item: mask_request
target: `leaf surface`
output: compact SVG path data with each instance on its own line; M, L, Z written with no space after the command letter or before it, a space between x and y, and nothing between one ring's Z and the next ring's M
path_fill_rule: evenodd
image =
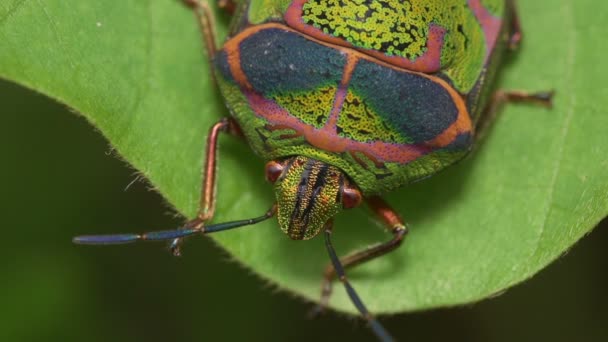
M412 229L403 247L389 255L349 271L349 278L373 312L399 312L460 304L480 300L528 278L562 254L608 214L608 139L606 134L608 94L605 49L600 37L605 37L608 12L599 9L606 6L591 0L539 0L518 2L524 33L524 45L503 69L499 87L532 90L556 89L554 110L516 104L504 108L484 142L469 159L429 179L387 195L387 200L401 213ZM202 153L208 128L227 113L211 81L194 15L177 1L68 2L56 0L0 0L0 75L53 98L80 112L112 143L118 154L144 174L178 211L191 218L196 212L203 159ZM328 261L321 237L308 242L293 242L279 231L275 219L253 227L212 236L239 261L273 283L313 300L318 299L322 269ZM273 194L263 179L263 161L255 157L244 143L235 138L222 137L216 222L253 217L262 214L273 203ZM363 208L338 215L333 237L340 254L390 238ZM354 308L337 283L331 305L340 310L354 312ZM220 36L225 32L226 17L218 22Z

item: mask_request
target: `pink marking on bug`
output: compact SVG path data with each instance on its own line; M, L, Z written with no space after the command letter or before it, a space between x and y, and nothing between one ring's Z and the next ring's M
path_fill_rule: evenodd
M493 15L481 4L481 0L468 0L468 4L481 26L484 33L486 44L486 53L485 57L486 61L490 54L493 50L495 46L501 27L502 19Z
M406 145L389 143L380 141L362 142L339 136L337 132L337 124L344 101L346 97L349 83L359 58L353 54L348 54L343 76L336 92L330 114L324 126L317 128L303 123L296 117L292 115L273 101L265 98L255 92L245 92L253 110L266 119L275 127L291 129L297 132L289 137L302 136L312 145L326 151L338 153L349 152L360 152L384 162L391 162L408 163L429 152L433 149L429 146L417 145Z
M433 148L422 145L416 145L396 144L379 141L367 142L361 142L357 141L337 135L334 127L327 125L319 129L309 125L304 124L297 118L273 101L265 98L263 96L252 91L246 91L245 93L252 108L255 112L275 126L292 129L300 136L304 137L308 143L325 151L338 153L349 152L361 152L372 156L383 162L395 162L404 164L412 161L430 152Z
M347 62L344 68L343 75L338 87L329 116L324 126L318 129L306 124L273 101L256 92L240 65L240 53L239 44L246 37L268 28L278 28L303 34L297 31L276 23L269 23L261 25L253 26L245 30L224 45L231 73L249 102L251 108L258 116L267 120L270 125L278 129L291 129L296 133L284 135L285 139L300 136L304 137L308 143L322 150L339 153L347 152L353 154L359 152L374 160L374 163L393 162L404 164L408 163L439 148L449 145L459 134L472 132L473 128L465 103L461 95L445 81L435 76L413 71L406 71L429 79L441 85L450 95L458 109L458 117L456 121L433 139L415 144L402 144L379 141L361 142L339 136L337 132L337 122L347 91L347 87L358 60L365 59L393 69L398 69L395 65L375 58L367 54L351 48L333 45L325 41L309 38L320 44L337 49L347 56Z
M348 89L348 85L350 81L352 74L359 59L356 55L348 54L347 57L347 62L344 71L342 79L338 88L335 95L333 104L331 112L326 124L322 129L329 134L334 134L337 130L337 124L340 113L345 99L347 94Z

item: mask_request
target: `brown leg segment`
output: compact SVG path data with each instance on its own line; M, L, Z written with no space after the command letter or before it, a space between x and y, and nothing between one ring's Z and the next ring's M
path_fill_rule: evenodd
M203 182L201 186L201 194L198 214L196 218L186 223L185 228L198 228L202 227L204 223L212 218L215 210L215 191L217 160L217 145L219 133L224 132L241 135L240 129L235 121L228 118L224 118L213 126L209 131L205 153L205 165L203 171ZM215 55L217 51L214 14L212 10L204 0L183 0L183 3L193 9L197 17L207 56L211 60ZM171 242L170 247L173 254L177 256L181 254L180 247L184 238L176 238ZM213 68L211 74L214 75Z
M199 210L197 217L186 224L185 227L190 228L198 228L213 217L215 209L216 189L217 158L218 140L220 133L225 132L235 135L241 135L240 129L235 121L230 118L224 118L213 125L208 134L205 155L205 165L203 171L203 179L201 187ZM178 257L181 253L180 248L183 238L175 238L170 245L172 253Z
M204 0L182 0L185 4L193 9L197 17L200 28L202 34L206 52L209 59L211 60L217 51L215 27L215 19L212 10Z
M549 91L533 93L529 93L521 91L510 91L498 90L493 94L492 98L485 109L483 114L477 124L476 131L477 140L483 139L490 125L494 120L500 108L507 103L517 103L521 102L530 103L541 105L547 108L552 108L552 98L554 94L554 91Z
M218 0L217 3L218 3L218 7L227 12L228 14L233 15L236 10L237 4L235 0Z
M512 14L511 21L511 35L509 38L509 42L508 46L510 50L515 50L518 48L522 38L522 33L521 26L517 9L515 4L515 0L509 0L506 5L509 6Z
M368 206L391 231L393 238L387 242L373 245L362 250L356 251L340 259L340 261L344 268L349 268L360 264L386 254L394 250L401 245L404 238L407 233L407 228L399 216L384 200L376 196L374 196L366 199ZM336 276L336 271L333 265L329 264L326 268L323 276L323 280L321 288L321 298L319 304L312 313L313 316L322 312L327 307L332 290L332 282Z
M225 132L235 135L240 135L240 129L235 121L230 118L224 118L210 128L207 140L205 155L205 166L203 172L203 183L201 189L201 193L198 217L203 221L207 221L213 217L215 209L215 200L217 161L217 156L218 138L220 133Z

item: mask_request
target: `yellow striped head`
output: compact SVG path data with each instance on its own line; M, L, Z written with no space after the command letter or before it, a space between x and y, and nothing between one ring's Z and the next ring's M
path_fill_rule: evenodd
M278 208L277 216L280 228L294 240L306 240L316 236L331 219L343 208L351 208L360 204L362 196L357 187L353 184L340 169L326 163L307 157L297 156L281 161L270 161L266 167L266 177L274 186Z

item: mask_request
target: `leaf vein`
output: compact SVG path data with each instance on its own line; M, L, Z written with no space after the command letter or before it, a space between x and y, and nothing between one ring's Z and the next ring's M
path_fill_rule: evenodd
M23 6L28 0L22 0L14 4L14 6L8 8L8 10L4 16L0 17L0 26L4 25L8 20L11 17L20 10Z
M64 52L66 57L69 64L72 69L76 69L76 64L74 60L71 55L67 46L61 37L55 21L54 21L45 5L43 4L41 0L36 0L39 6L43 12L49 22L52 31L58 44Z
M576 97L573 85L573 79L574 75L573 70L577 56L575 48L568 49L566 57L566 64L567 68L565 82L571 89L563 93L570 94L564 122L559 135L558 150L552 175L550 180L549 191L546 202L541 226L539 230L537 239L535 243L535 247L528 259L528 267L537 267L538 263L531 264L533 258L538 255L541 242L546 232L548 221L552 211L552 204L554 200L555 188L561 169L564 156L565 141L570 132L570 127L574 113L574 109L576 106ZM571 5L571 0L562 7L565 22L569 27L574 28L574 19L572 15L573 11ZM569 46L575 46L577 41L577 34L575 29L569 29Z

